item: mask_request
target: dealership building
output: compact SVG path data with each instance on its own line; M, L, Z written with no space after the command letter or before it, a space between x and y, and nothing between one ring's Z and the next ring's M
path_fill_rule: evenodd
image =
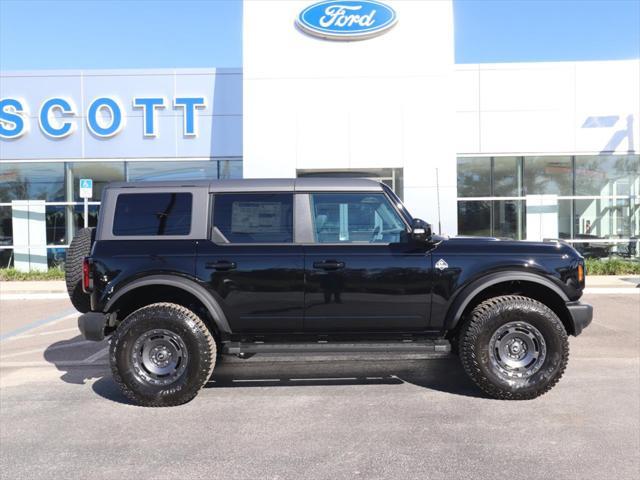
M638 257L640 224L640 59L617 61L489 64L454 64L453 10L451 1L419 2L408 0L352 0L340 2L245 0L243 7L243 62L237 69L190 69L0 72L0 268L43 269L64 262L65 252L77 228L95 225L103 186L112 181L139 181L318 176L360 176L384 181L395 190L413 214L430 222L441 234L494 236L528 240L559 238L572 243L587 256ZM93 180L92 196L85 205L79 188L80 178Z

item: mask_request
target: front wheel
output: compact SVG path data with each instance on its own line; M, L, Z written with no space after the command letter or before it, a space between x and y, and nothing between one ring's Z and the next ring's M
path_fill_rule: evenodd
M142 308L129 315L116 330L111 339L110 352L110 363L114 379L126 396L139 405L159 407L180 405L193 399L210 378L216 359L216 344L207 327L195 313L179 305L168 303L157 303Z
M463 326L459 339L459 353L465 371L479 388L494 398L519 400L535 398L547 392L557 383L563 374L567 364L569 352L567 334L562 323L555 313L543 304L528 297L509 295L489 299L476 306Z

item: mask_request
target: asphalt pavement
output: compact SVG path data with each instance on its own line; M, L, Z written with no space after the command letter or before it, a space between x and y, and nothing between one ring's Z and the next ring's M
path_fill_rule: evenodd
M638 479L640 472L640 293L636 292L585 295L584 300L595 305L595 321L580 337L572 338L569 366L562 380L552 391L536 400L516 402L497 401L485 397L466 377L455 357L437 359L392 355L342 355L338 357L253 357L245 361L227 356L216 368L211 381L195 400L184 406L161 409L142 408L129 404L112 382L107 364L107 343L85 342L75 328L77 314L64 298L0 300L0 479L111 479L115 478L246 479L423 479L547 478L562 479Z

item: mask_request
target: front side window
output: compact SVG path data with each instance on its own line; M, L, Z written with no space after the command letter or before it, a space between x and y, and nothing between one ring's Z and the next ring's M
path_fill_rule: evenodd
M217 237L222 236L222 241L230 243L293 243L293 195L284 193L264 194L242 194L219 194L214 196L213 223Z
M168 193L142 193L120 194L117 199L113 224L113 236L150 236L189 235L191 229L192 193Z
M316 243L396 243L400 241L402 233L407 230L404 223L385 195L381 193L369 193L365 194L351 193L342 194L312 194L311 199L314 233Z

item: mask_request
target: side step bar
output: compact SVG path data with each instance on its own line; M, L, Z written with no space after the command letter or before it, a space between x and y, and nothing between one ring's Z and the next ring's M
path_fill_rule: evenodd
M279 343L273 342L228 342L223 345L223 353L241 356L249 354L257 354L272 353L283 354L306 353L316 353L320 354L327 353L389 353L393 352L406 353L429 353L448 354L452 350L449 340L439 339L437 340L361 342L348 342L332 341Z

